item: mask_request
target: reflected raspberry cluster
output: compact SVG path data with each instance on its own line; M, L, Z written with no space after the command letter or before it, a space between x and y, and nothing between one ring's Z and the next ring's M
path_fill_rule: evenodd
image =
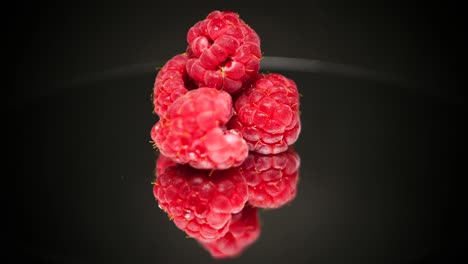
M257 240L260 234L259 209L272 209L281 207L292 201L296 196L299 173L300 158L291 146L285 153L267 155L251 152L246 160L241 166L223 170L199 170L188 165L178 164L163 155L158 156L155 169L156 177L153 188L153 193L161 209L166 212L168 216L178 228L185 232L187 236L193 238L215 258L224 258L235 257L241 254L243 250Z
M155 146L160 152L156 165L153 191L160 208L165 211L177 227L196 240L216 258L234 257L240 254L244 248L256 241L260 233L259 213L258 208L271 209L281 207L295 198L300 160L292 146L298 138L301 131L299 93L295 82L278 73L263 74L259 72L261 56L260 39L256 32L235 13L230 11L212 11L205 19L198 22L188 30L186 52L170 58L156 75L153 91L153 112L159 116L159 120L152 128L150 134Z

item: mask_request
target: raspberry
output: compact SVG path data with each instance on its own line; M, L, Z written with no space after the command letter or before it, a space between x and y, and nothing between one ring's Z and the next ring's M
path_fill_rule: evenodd
M293 144L297 139L299 135L301 127L299 115L299 95L295 82L279 74L268 74L266 75L261 75L254 85L243 92L235 102L235 108L237 115L233 117L229 125L230 127L238 130L246 141L250 150L263 154L276 154L286 151L289 145Z
M195 85L189 78L186 71L187 56L184 54L179 54L170 59L162 68L158 73L155 80L153 92L153 98L154 112L163 117L167 111L167 108L177 99L191 89L195 88Z
M240 168L240 172L245 178L249 187L249 203L254 206L262 208L278 208L293 200L296 194L298 179L298 169L300 165L300 159L298 154L291 147L285 152L274 155L264 155L252 152Z
M251 28L241 19L237 13L231 12L212 11L204 20L198 22L188 31L187 38L188 45L187 52L189 59L187 63L187 71L189 76L200 86L222 89L230 93L234 93L243 87L247 82L258 74L261 56L260 44L260 40L256 32Z
M290 145L295 143L301 131L299 104L299 95L295 82L279 74L259 74L261 54L260 39L256 32L240 18L237 13L229 11L213 11L203 20L192 26L187 33L187 53L175 55L159 71L154 81L153 94L153 110L159 117L159 121L151 128L151 137L160 153L156 163L153 194L158 203L177 227L193 238L216 259L237 257L260 236L260 229L258 208L278 208L292 201L296 196L299 177L300 158Z
M202 246L215 258L231 258L240 255L244 249L256 241L260 234L260 230L259 217L257 208L251 206L247 206L240 212L233 215L229 227L229 231L221 238L213 242L207 242L199 241Z
M248 188L244 178L239 173L237 168L228 170L211 172L206 170L198 170L186 165L173 165L166 168L160 167L168 164L168 158L161 155L158 159L156 171L157 173L156 180L153 189L153 193L159 204L160 208L164 210L173 221L178 228L186 232L188 236L206 242L213 241L222 237L228 232L230 222L232 218L232 214L239 213L243 208L248 198Z
M232 115L232 104L231 97L228 93L210 88L200 88L190 91L176 100L169 108L165 116L152 128L151 137L162 154L181 164L187 164L199 169L226 169L232 167L238 166L244 161L248 154L248 147L244 139L233 130L226 130L222 128L229 120Z

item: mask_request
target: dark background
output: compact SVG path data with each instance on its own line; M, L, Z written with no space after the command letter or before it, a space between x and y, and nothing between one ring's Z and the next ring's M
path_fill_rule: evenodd
M13 260L44 263L215 263L208 254L192 240L185 237L158 207L152 195L153 168L157 153L151 148L149 131L158 118L153 114L150 97L157 67L173 56L186 50L185 34L192 25L215 9L236 11L261 36L263 55L312 59L357 66L394 74L405 81L398 84L336 74L277 71L296 81L301 94L302 133L295 146L302 159L297 199L281 209L261 212L262 233L258 241L230 263L449 263L458 258L466 239L461 215L458 173L462 98L458 59L463 52L460 8L448 4L400 5L395 2L352 1L352 5L313 2L306 5L293 1L279 3L244 1L221 2L137 1L75 2L65 3L21 1L4 11L6 82L4 87L7 104L5 147L7 159L5 178L6 232Z

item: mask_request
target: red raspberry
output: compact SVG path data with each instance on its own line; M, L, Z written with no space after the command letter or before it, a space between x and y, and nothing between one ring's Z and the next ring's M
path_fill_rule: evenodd
M188 44L187 53L189 57L187 64L187 71L190 77L200 86L222 89L230 93L236 92L247 82L258 74L261 56L260 44L260 40L256 32L240 19L238 14L233 12L228 12L214 11L208 15L206 19L198 22L190 29L187 35L187 40Z
M186 165L176 165L170 166L165 169L159 166L168 164L168 158L160 155L158 159L156 172L161 173L156 176L156 180L153 188L153 193L159 204L160 208L164 210L173 221L178 228L186 232L189 236L206 242L213 241L222 237L228 232L229 224L231 221L232 215L241 211L248 199L248 188L244 178L239 173L237 168L229 170L219 171L198 170Z
M249 203L256 207L265 208L278 208L293 200L296 194L300 161L299 155L290 147L288 151L274 155L264 155L252 152L240 168L240 172L245 178L249 187Z
M299 95L295 82L279 74L268 74L262 76L235 101L235 109L237 114L230 123L231 127L239 130L249 146L250 150L263 154L276 154L286 151L289 145L293 144L297 139L301 129L299 114Z
M229 120L232 115L232 104L231 97L228 93L210 88L199 88L188 92L183 96L176 100L168 109L166 114L153 128L151 132L151 137L162 154L172 159L177 163L188 164L199 169L226 169L232 167L238 166L244 161L248 154L248 147L244 139L233 130L226 130L222 128Z
M158 114L161 118L164 116L169 106L178 98L188 92L188 90L195 88L195 84L189 78L186 71L186 64L188 59L185 54L180 54L175 56L166 63L158 73L155 80L153 94L153 98L154 112Z
M260 234L260 230L259 217L257 208L249 206L247 206L240 212L233 215L229 227L229 231L221 238L213 242L205 242L199 241L202 246L215 258L231 258L240 255L244 249L256 241Z

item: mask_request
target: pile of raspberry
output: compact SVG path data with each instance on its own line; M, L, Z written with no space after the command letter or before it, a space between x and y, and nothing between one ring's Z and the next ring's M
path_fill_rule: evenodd
M237 256L247 246L256 240L260 232L257 208L278 208L295 198L299 163L299 157L290 146L297 140L301 127L299 112L299 95L295 82L280 74L273 73L265 74L259 73L261 56L260 39L256 32L232 11L214 11L190 28L187 34L188 45L185 53L174 56L158 72L154 85L153 98L154 111L160 118L150 131L155 146L160 152L156 168L156 178L153 191L161 209L165 211L178 227L195 239L216 258Z

